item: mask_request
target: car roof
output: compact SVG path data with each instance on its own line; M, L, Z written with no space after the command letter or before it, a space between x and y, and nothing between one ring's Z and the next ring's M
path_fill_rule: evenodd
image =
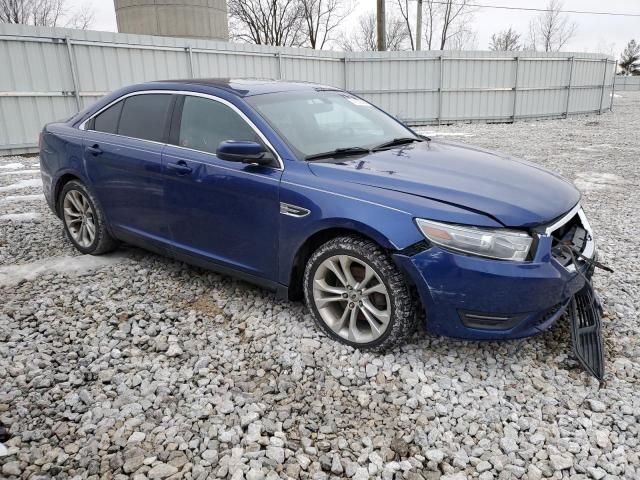
M177 89L182 90L189 90L189 86L210 87L221 89L242 97L278 92L308 90L339 90L337 88L310 82L291 81L264 79L246 79L224 78L201 78L199 79L188 79L166 80L146 83L139 86L142 87L153 88L156 84L161 83L166 86L173 86Z

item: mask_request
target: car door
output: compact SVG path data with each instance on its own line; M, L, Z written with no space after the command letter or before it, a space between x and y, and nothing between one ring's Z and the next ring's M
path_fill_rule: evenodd
M218 144L225 140L246 140L263 142L263 138L240 111L230 103L216 97L184 95L176 103L171 130L170 141L163 153L163 161L166 174L165 180L166 217L175 247L180 253L226 266L253 276L272 280L276 278L279 216L279 183L282 172L280 165L276 163L272 166L259 166L221 160L215 154Z
M161 242L170 242L168 225L164 217L164 178L162 172L162 151L167 137L171 110L173 106L174 96L169 93L140 93L127 97L104 110L87 123L84 141L84 157L88 178L106 214L111 227L117 235L128 239L131 235Z

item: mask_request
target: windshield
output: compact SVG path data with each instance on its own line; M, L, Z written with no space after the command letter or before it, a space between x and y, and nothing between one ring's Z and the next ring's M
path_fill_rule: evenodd
M362 99L341 91L322 91L288 92L258 95L246 99L287 142L298 155L303 158L338 149L357 147L368 149L398 138L409 137L415 138L415 134L401 124Z

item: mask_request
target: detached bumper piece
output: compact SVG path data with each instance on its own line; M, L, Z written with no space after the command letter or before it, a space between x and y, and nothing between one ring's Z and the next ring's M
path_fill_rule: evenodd
M597 297L588 283L584 288L574 295L568 309L570 319L573 350L576 357L585 370L592 375L602 383L604 378L604 349L602 336L601 319L602 308Z

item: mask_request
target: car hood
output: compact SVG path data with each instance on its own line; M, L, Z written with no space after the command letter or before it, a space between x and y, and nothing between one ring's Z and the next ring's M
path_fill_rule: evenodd
M538 166L525 161L511 158L500 154L449 142L436 141L432 140L360 156L309 162L310 168L315 175L414 195L446 203L485 214L510 227L528 227L547 223L573 208L580 200L580 193L573 185L561 177Z

